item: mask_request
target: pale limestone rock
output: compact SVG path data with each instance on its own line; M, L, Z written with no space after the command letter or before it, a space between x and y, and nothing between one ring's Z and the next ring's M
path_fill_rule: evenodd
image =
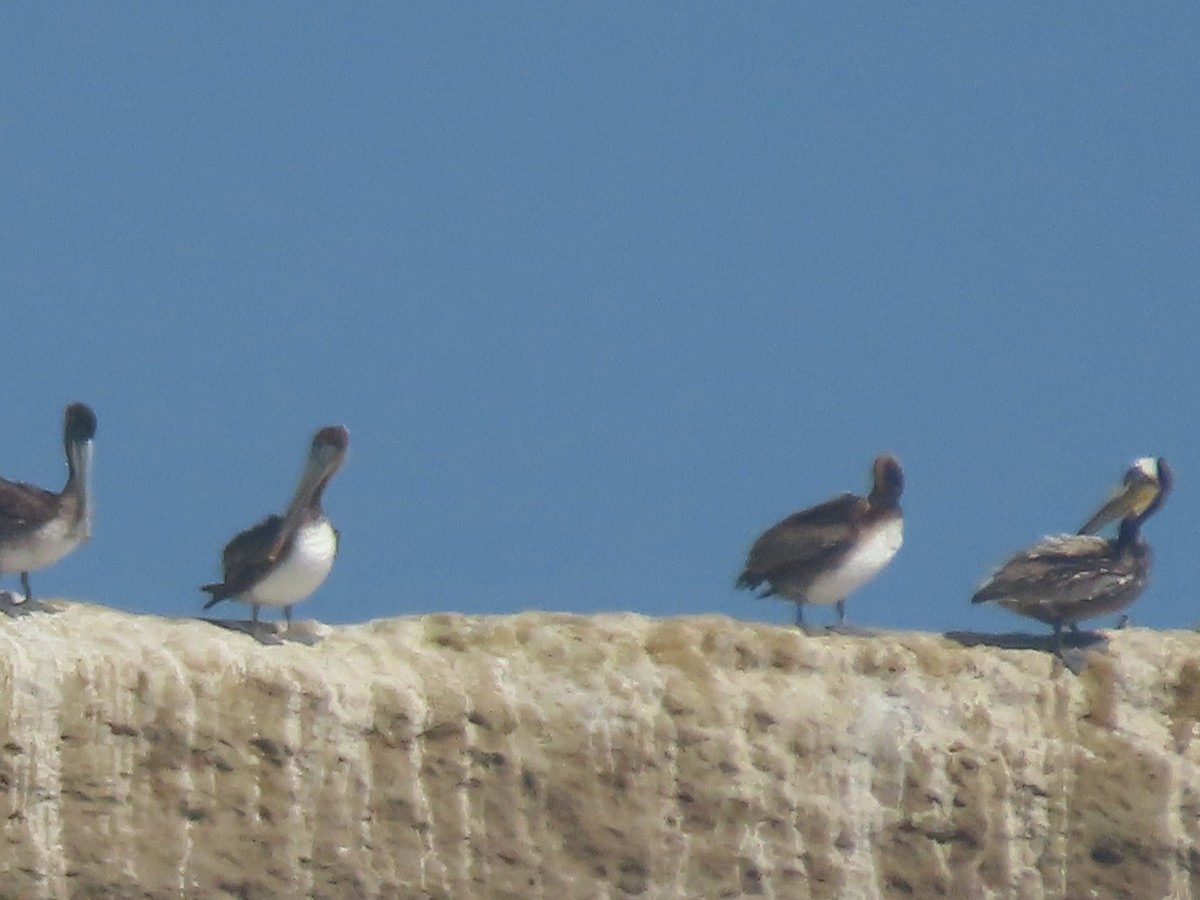
M568 898L1200 897L1200 634L1117 631L1078 677L1041 652L962 646L938 635L822 636L712 616L657 621L632 614L586 617L538 613L492 618L434 615L333 628L319 644L268 646L208 623L137 616L81 604L61 604L63 612L0 619L0 897L323 897Z

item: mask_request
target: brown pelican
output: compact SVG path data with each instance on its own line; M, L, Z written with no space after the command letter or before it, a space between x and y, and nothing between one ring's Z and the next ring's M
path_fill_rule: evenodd
M97 425L96 416L86 404L73 403L67 406L64 417L64 444L68 468L68 478L61 492L55 493L24 483L0 479L0 572L19 572L26 603L32 599L28 572L52 565L89 538L91 533L90 478L93 439Z
M289 631L291 627L291 606L314 592L330 572L337 552L338 534L322 511L321 500L323 490L344 460L348 447L348 432L343 426L329 426L319 430L313 438L307 463L290 505L283 517L272 515L234 537L223 551L223 582L200 587L212 597L203 605L206 610L223 599L234 598L252 605L252 626L257 630L260 605L283 607Z
M1172 472L1163 458L1142 457L1127 470L1121 488L1086 522L1077 535L1052 536L1016 554L978 588L971 603L995 602L1012 611L1053 625L1055 649L1061 654L1063 625L1077 631L1079 621L1121 610L1133 602L1145 588L1151 566L1152 552L1139 535L1141 525L1160 508L1172 486ZM1090 534L1118 518L1120 522L1115 538L1106 539Z
M880 573L902 545L903 519L898 502L903 489L903 474L899 462L888 454L874 459L872 489L866 498L847 493L789 516L763 533L751 547L745 567L735 586L754 590L764 582L769 585L759 596L780 595L797 603L796 625L804 628L803 613L805 604L836 604L839 624L845 621L845 597Z

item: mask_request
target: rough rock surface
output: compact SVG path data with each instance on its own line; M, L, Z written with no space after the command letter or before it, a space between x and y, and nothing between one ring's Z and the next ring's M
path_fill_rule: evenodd
M630 614L587 617L538 613L492 618L434 615L333 628L319 644L269 646L211 623L130 615L101 607L63 603L61 612L0 619L0 897L360 897L531 898L704 897L1200 897L1200 634L1133 630L1115 633L1077 676L1044 652L964 646L937 634L805 637L794 630L709 617L657 620Z

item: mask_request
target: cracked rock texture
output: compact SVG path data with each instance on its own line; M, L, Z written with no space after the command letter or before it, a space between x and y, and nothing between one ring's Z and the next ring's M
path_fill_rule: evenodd
M460 898L775 897L1198 897L1200 885L1200 634L1135 630L1114 633L1077 677L1043 652L962 646L938 635L820 636L712 616L657 621L632 614L589 617L536 613L490 618L435 615L332 628L320 644L269 646L206 622L131 615L100 607L62 603L61 612L0 619L0 897L431 897Z

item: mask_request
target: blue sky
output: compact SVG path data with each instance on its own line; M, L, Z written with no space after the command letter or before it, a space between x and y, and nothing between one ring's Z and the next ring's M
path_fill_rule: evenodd
M1183 628L1199 621L1200 244L1200 9L1191 4L1012 4L996 7L700 4L582 7L463 4L15 6L0 10L0 278L4 314L3 475L58 488L64 475L59 429L64 403L83 399L97 410L95 539L32 583L36 591L169 616L196 615L227 538L287 502L317 426L345 423L352 453L325 498L343 543L332 577L296 614L336 623L434 611L631 610L658 616L712 612L788 625L793 609L732 588L753 537L786 514L845 490L864 491L871 457L891 450L906 466L906 544L888 570L848 602L856 623L919 629L1041 630L1003 611L970 607L972 586L1011 552L1044 534L1078 527L1137 455L1163 454L1176 468L1176 492L1144 532L1157 553L1153 583L1132 611L1138 624Z

